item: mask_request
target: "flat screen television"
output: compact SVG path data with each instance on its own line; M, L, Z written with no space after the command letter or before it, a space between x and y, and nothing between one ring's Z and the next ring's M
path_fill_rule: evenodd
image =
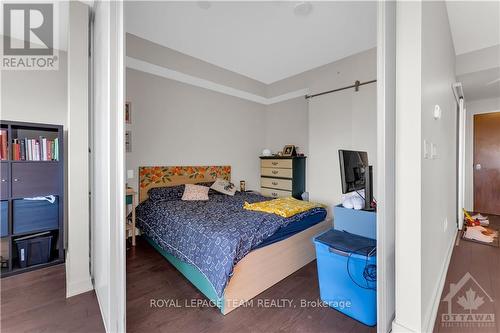
M357 151L343 150L339 150L340 168L341 172L342 190L343 194L355 191L365 189L365 174L368 167L368 157L367 152Z
M365 191L365 210L372 210L371 204L373 198L372 173L372 169L369 165L367 152L346 150L339 150L340 169L341 173L342 190L343 194L364 189Z

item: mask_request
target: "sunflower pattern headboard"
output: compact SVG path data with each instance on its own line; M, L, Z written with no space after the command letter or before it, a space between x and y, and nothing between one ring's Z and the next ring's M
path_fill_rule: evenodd
M144 167L139 167L139 202L145 201L148 197L148 190L152 188L204 182L209 182L213 181L217 178L231 180L231 166L150 166Z

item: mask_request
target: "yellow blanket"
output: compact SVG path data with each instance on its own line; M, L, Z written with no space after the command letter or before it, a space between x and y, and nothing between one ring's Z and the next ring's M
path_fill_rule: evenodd
M271 213L287 218L295 215L299 213L304 212L313 208L323 207L323 205L316 203L305 201L298 200L292 197L285 197L272 200L254 203L251 204L246 201L243 208L247 210L264 212Z

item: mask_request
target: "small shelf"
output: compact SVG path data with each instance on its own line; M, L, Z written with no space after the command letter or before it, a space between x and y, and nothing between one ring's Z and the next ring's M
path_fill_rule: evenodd
M6 162L19 163L56 163L60 162L58 160L42 161L24 160L6 160Z

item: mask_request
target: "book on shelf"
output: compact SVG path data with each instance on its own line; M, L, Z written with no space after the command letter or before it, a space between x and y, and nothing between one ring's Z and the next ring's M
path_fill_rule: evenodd
M2 129L1 131L0 129L0 159L3 160L7 160L8 158L8 148L7 150L8 142L8 133L6 129Z
M59 161L58 149L59 151L59 143L58 138L51 140L41 136L35 139L30 138L14 139L12 141L12 159L15 160L40 161Z

